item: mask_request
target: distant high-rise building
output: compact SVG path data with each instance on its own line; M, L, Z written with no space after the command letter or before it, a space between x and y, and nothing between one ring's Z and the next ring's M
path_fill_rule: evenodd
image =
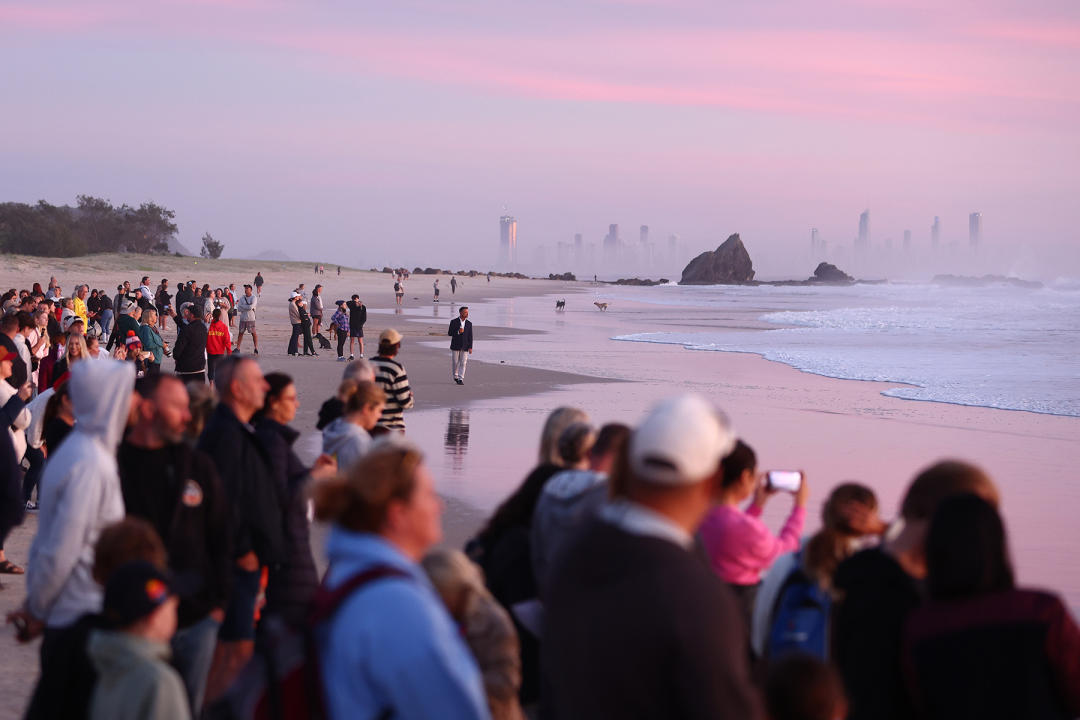
M511 216L505 215L500 217L500 263L505 267L512 267L516 265L517 259L517 241L516 234L517 226L516 219Z
M969 245L976 248L981 245L982 221L982 217L980 212L974 212L969 215Z
M643 245L647 244L649 240L649 225L641 225L639 229L639 242Z
M864 249L868 248L870 240L870 214L868 209L860 213L859 222L859 231L857 245L860 248Z
M574 261L580 266L585 260L585 251L582 233L575 233L573 246L574 248Z
M619 228L618 224L610 224L608 233L605 237L603 243L604 256L605 262L612 263L617 261L619 257L621 241L619 235Z
M911 230L905 230L903 237L903 247L905 251L910 250L911 246Z
M931 229L931 246L934 248L938 248L940 241L940 220L938 216L935 216Z
M819 257L824 254L825 246L824 242L821 237L818 228L812 228L810 234L811 252L815 257Z

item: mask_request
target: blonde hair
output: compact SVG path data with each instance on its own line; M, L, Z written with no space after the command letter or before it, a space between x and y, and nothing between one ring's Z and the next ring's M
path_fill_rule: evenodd
M559 465L564 464L558 450L558 441L564 430L574 423L588 423L589 419L587 414L580 409L569 407L560 407L551 412L546 421L542 430L539 453L539 460L541 464L549 463Z
M439 595L445 599L461 595L490 597L490 593L486 587L483 572L480 567L459 550L447 548L437 548L425 554L420 563Z
M141 323L145 324L149 324L151 315L157 315L157 311L153 308L146 308L142 310L140 318Z
M370 405L386 404L386 394L380 386L370 381L359 382L351 380L342 382L342 391L347 383L350 386L342 398L344 403L344 411L346 415L357 412Z
M404 442L379 442L346 471L345 475L314 485L312 495L316 517L320 520L334 523L349 531L379 533L383 528L391 502L407 502L415 491L417 470L423 459L418 449Z
M76 334L70 334L65 343L65 356L68 360L69 369L72 362L88 358L88 349L82 335ZM80 352L79 356L74 358L71 355L71 351L72 345L78 346Z

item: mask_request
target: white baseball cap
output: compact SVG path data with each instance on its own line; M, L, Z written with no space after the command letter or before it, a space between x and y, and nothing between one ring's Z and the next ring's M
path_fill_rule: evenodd
M685 395L663 401L654 407L632 435L629 448L629 460L634 474L643 480L662 485L691 485L702 481L716 473L722 460L734 448L736 437L726 417L719 410L698 395Z

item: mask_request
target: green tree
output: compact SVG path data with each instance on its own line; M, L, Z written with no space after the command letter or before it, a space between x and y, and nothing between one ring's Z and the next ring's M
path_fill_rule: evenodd
M200 250L200 255L205 258L214 259L218 259L221 255L224 249L224 244L215 240L208 231L202 238L202 246Z

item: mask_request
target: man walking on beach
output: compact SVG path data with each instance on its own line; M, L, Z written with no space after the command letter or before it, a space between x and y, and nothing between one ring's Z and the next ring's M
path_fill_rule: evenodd
M254 346L254 354L259 355L257 336L255 325L257 299L250 284L244 284L244 294L238 298L236 308L239 314L239 327L235 352L239 352L243 337L245 332L250 332Z
M467 306L462 306L459 311L459 317L453 319L449 325L448 334L451 338L450 344L451 356L451 369L454 382L459 385L463 385L468 356L473 352L473 340L472 323L468 320L469 310Z
M452 296L456 294L457 283L456 276L452 276L451 281L450 283L452 292Z
M750 678L746 632L734 594L695 556L693 534L711 505L721 479L720 464L736 439L723 417L701 397L685 396L661 402L631 436L628 453L630 471L623 493L603 507L566 548L552 568L546 598L542 661L545 677L544 716L566 718L667 717L671 716L757 719L763 715Z
M264 281L260 271L256 275L253 282L256 290L257 295L261 296L261 291Z
M439 297L440 291L439 284L439 280L435 278L433 285L434 297L432 301L436 303L439 302Z

